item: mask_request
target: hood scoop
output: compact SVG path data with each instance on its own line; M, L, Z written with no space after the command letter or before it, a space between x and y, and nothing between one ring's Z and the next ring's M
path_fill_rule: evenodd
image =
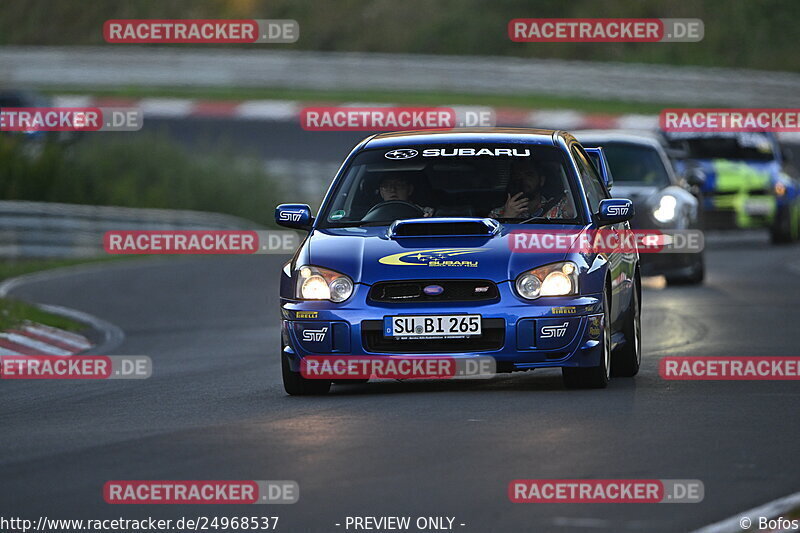
M396 221L389 227L388 238L427 237L445 236L450 237L473 236L487 237L495 234L500 230L500 225L496 220L488 218L423 218L400 220Z

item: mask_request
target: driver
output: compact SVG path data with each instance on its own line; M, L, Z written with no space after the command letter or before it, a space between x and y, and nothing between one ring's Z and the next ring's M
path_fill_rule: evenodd
M379 192L383 202L394 201L402 201L411 203L423 211L423 217L431 217L434 212L434 208L420 206L409 201L414 189L408 178L401 175L390 175L385 176L380 182Z
M628 169L626 169L628 173L627 175L631 181L635 181L650 184L654 183L657 177L654 169L648 165L642 160L638 158L630 162Z
M508 186L507 199L504 205L491 210L488 217L495 218L530 218L534 217L555 218L573 218L574 214L567 201L567 195L562 191L559 199L545 197L542 191L547 177L533 161L519 161L514 164ZM540 212L545 208L547 212Z

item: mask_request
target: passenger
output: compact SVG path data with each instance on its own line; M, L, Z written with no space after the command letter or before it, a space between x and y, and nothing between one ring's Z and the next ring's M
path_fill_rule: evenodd
M507 199L504 205L491 210L488 217L495 218L518 218L525 219L534 217L549 218L574 218L574 211L568 201L567 195L562 191L560 197L545 197L542 191L547 178L534 163L529 161L522 161L514 164L508 186Z

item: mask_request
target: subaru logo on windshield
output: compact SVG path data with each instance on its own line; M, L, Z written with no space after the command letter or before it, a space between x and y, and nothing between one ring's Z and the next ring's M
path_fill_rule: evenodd
M423 292L427 295L438 295L443 293L444 289L442 286L436 285L430 285L425 287L424 286Z
M418 155L418 151L413 149L396 149L385 153L385 157L388 159L396 160L412 158Z

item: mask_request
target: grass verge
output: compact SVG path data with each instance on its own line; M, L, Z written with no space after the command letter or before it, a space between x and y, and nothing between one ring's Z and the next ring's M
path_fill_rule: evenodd
M82 264L98 263L128 259L147 257L140 255L120 255L103 257L78 259L42 259L4 260L0 261L0 281L19 276L45 270Z
M5 331L18 327L27 321L38 323L70 331L80 331L87 327L83 324L65 317L44 311L30 304L9 298L0 298L0 331Z
M281 189L278 182L264 172L262 162L256 158L245 158L224 150L220 146L185 148L162 133L141 133L131 137L117 134L86 136L70 145L55 142L47 143L36 156L29 156L22 137L0 136L0 198L7 200L21 200L145 208L184 209L230 214L268 226L274 225L271 209L277 202Z

